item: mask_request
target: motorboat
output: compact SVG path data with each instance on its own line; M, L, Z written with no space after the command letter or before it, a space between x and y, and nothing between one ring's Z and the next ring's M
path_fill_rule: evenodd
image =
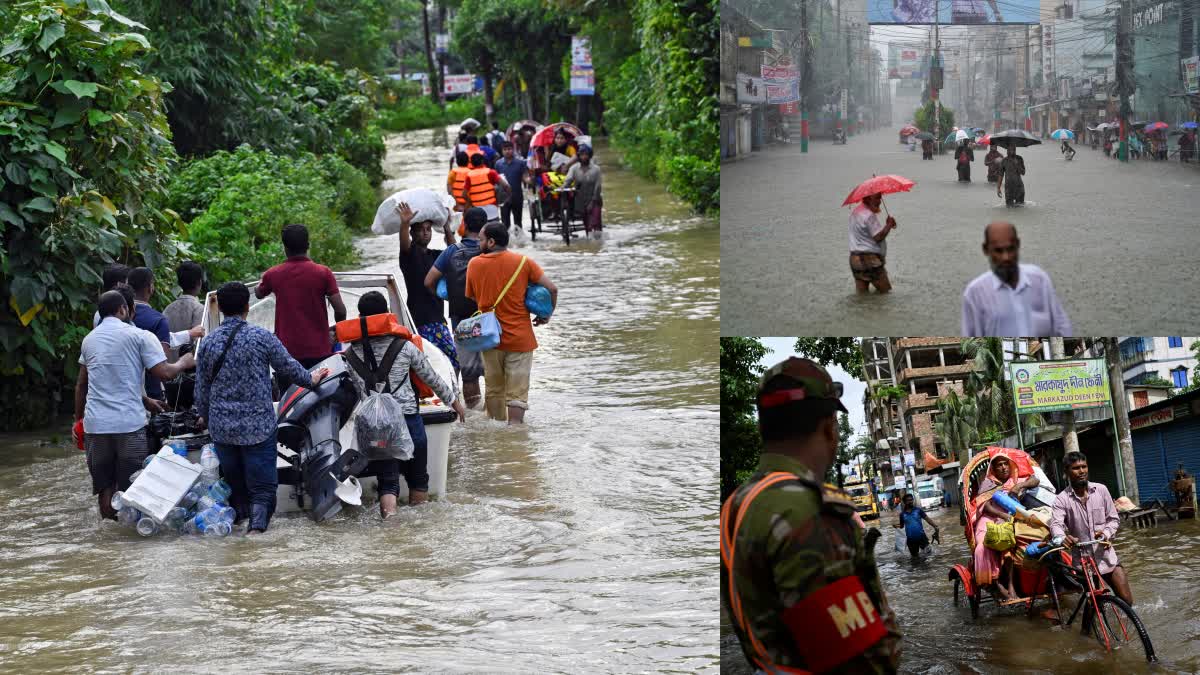
M328 368L331 374L314 388L289 387L275 404L278 418L277 468L279 477L276 513L305 512L318 522L337 514L345 504L358 505L377 496L375 477L357 477L367 464L367 456L357 449L353 414L360 401L351 381L350 368L340 350L310 369ZM451 429L458 415L436 396L420 400L420 413L425 424L428 446L429 497L436 498L445 494ZM368 291L377 290L387 296L390 310L414 335L418 331L407 308L401 287L391 274L338 272L334 273L350 319L356 316L357 298ZM436 373L460 391L450 359L430 341L423 341L423 351ZM252 292L247 322L274 330L274 295L259 300ZM216 329L222 320L215 291L207 293L202 325L207 335ZM208 440L205 432L169 436L187 443L189 460L198 463L201 446ZM402 478L399 500L406 501L408 489ZM257 282L246 284L252 291Z

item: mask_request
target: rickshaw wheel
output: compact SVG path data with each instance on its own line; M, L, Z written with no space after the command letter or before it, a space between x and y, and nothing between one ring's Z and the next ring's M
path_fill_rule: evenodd
M977 587L972 595L968 596L971 612L971 616L972 620L977 620L979 615L980 600L979 591Z
M961 603L960 600L960 592L962 588L962 580L956 575L953 580L953 602L955 607L959 607Z

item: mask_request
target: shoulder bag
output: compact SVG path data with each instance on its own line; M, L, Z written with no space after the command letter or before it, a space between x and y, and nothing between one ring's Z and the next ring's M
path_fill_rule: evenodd
M523 256L517 268L493 304L492 309L486 312L478 311L470 317L461 321L454 331L454 339L459 347L468 351L479 352L495 349L499 344L501 337L501 327L495 315L495 310L522 270L527 258Z

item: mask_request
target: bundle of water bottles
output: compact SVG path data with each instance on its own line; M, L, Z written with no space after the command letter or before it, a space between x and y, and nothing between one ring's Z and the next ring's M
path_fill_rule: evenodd
M141 512L131 504L125 502L123 492L117 491L112 498L112 507L117 510L118 523L135 528L140 535L149 537L162 532L216 536L225 536L231 533L236 511L227 504L232 491L229 485L219 477L219 462L211 443L202 446L200 460L200 474L196 481L161 521ZM143 469L133 473L130 478L131 483L135 482L144 470L161 457L177 455L187 459L187 447L183 441L171 440L156 454L148 456L143 465Z

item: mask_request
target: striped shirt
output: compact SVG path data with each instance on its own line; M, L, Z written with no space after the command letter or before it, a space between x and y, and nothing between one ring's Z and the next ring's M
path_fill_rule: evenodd
M1019 264L1019 281L1014 289L990 271L982 274L969 283L963 294L962 311L962 336L1072 336L1072 326L1056 294L1051 280L1041 268L1030 264Z

